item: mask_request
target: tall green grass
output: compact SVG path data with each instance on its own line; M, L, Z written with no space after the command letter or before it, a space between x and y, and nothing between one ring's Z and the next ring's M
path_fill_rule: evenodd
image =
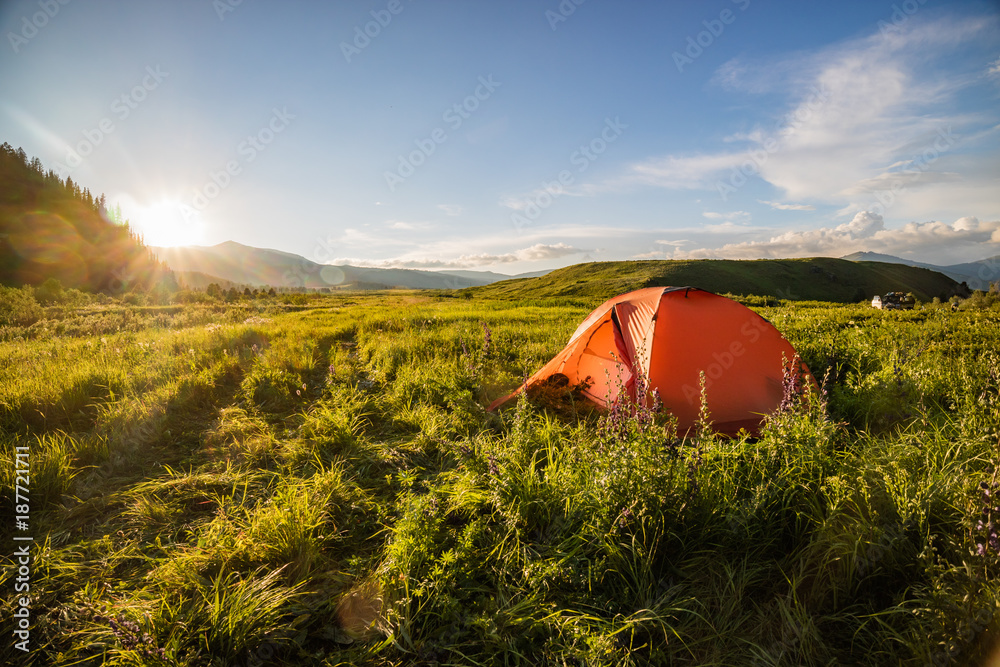
M495 415L484 408L559 351L590 305L553 299L527 305L427 296L335 296L299 312L203 309L195 316L115 315L126 329L90 335L84 314L60 313L74 327L43 320L0 343L0 456L4 514L13 517L14 447L30 448L31 533L34 537L32 654L0 644L3 658L41 665L373 664L720 664L977 664L1000 629L1000 554L976 548L984 541L982 484L996 483L1000 440L1000 313L991 310L886 312L814 303L758 307L794 344L817 377L828 377L824 391L769 419L759 438L678 437L667 414L618 422L560 397L537 395ZM13 612L13 561L4 556L2 618ZM11 521L3 521L0 536L10 543Z

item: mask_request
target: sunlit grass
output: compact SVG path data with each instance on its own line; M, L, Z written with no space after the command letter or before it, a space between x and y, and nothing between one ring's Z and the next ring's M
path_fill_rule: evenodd
M1000 554L977 555L975 521L982 511L980 486L1000 464L1000 313L991 310L887 312L812 303L759 308L793 343L819 378L829 371L827 393L771 420L758 439L700 436L679 442L664 419L613 438L590 410L547 409L524 400L496 415L484 408L559 351L591 305L559 300L529 305L459 298L336 296L298 313L232 308L98 316L122 329L96 331L90 315L73 315L19 332L8 329L0 348L0 416L4 429L0 477L8 490L15 484L14 447L30 448L31 531L39 543L33 578L33 648L42 664L430 664L963 664L976 658L990 622L997 633ZM0 586L13 590L9 555ZM14 499L5 494L2 508L11 517Z

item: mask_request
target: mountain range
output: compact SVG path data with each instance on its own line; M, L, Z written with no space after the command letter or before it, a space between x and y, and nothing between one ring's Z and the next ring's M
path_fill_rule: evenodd
M840 258L856 262L878 262L911 266L929 269L943 274L960 283L965 282L970 289L988 291L991 283L1000 282L1000 255L974 262L943 266L913 261L889 255L871 252L856 252Z
M203 288L214 281L224 288L235 285L266 286L282 288L383 289L397 288L420 289L457 289L484 285L503 280L544 275L546 271L524 273L514 276L485 271L440 271L319 264L298 255L277 250L250 247L231 240L212 246L150 247L154 254L177 274L178 280L191 288Z
M509 275L488 271L381 268L320 264L295 254L277 250L257 248L230 241L211 246L151 247L152 252L176 273L178 281L192 288L203 288L214 281L224 288L232 286L271 286L279 288L382 289L459 289L484 286L519 278L541 280L508 283L514 291L564 292L562 281L564 272L583 271L567 294L585 292L584 284L596 280L603 283L623 282L620 289L657 283L694 284L716 291L781 296L802 292L788 297L853 301L863 293L898 290L913 291L923 298L954 293L955 283L965 282L970 289L989 289L989 284L1000 279L1000 256L963 264L939 266L872 252L857 252L839 259L817 257L809 260L653 262L588 263L562 269ZM897 265L923 270L927 273L900 272L889 267ZM603 293L603 287L595 283L594 288ZM734 291L733 281L743 287ZM851 272L848 262L858 266Z

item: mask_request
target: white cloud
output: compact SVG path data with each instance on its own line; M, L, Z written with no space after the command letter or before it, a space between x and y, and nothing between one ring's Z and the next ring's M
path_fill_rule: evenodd
M863 211L856 214L850 222L838 226L835 230L845 234L852 238L866 238L885 228L882 216L867 211Z
M631 166L624 180L642 184L671 189L694 189L711 188L715 179L721 174L739 166L747 156L744 152L709 155L678 156L670 155L659 158L654 158Z
M383 241L383 237L371 234L365 231L353 228L345 228L339 238L331 237L327 239L327 245L335 245L363 247L369 246L374 243ZM392 239L384 239L387 242L393 242Z
M988 75L1000 75L1000 56L996 60L989 64Z
M450 260L408 257L379 260L372 260L353 258L338 258L329 262L333 264L348 264L356 266L383 268L440 269L461 269L519 262L533 262L556 259L571 255L586 253L587 250L574 247L563 243L547 244L538 243L512 252L499 254L481 253L463 255Z
M632 163L619 183L675 189L719 189L720 184L735 184L733 192L750 178L760 177L792 200L812 200L854 206L852 213L872 203L857 195L876 191L888 184L909 195L939 184L962 180L981 189L993 190L995 185L961 151L974 145L971 136L988 126L996 126L997 114L993 110L958 115L954 110L959 93L978 82L975 75L951 72L945 77L932 64L972 39L980 39L996 27L996 18L923 20L912 19L900 29L872 35L816 51L759 62L732 60L720 67L712 81L725 89L742 93L784 94L789 98L788 111L771 129L759 127L726 136L722 143L743 145L697 154L672 154ZM764 202L781 210L813 210L807 206ZM942 154L952 158L946 170L944 161L933 164ZM953 134L952 140L942 143L942 134Z
M461 206L453 204L438 204L437 208L442 210L446 215L451 216L459 216L462 210Z
M730 221L726 221L720 224L706 225L702 231L713 234L745 234L750 232L757 231L752 227L747 224L737 224Z
M758 202L769 206L773 209L782 210L787 210L810 211L815 210L815 207L811 205L797 204L793 204L778 202L763 200L757 200Z
M973 257L986 257L1000 253L1000 221L982 222L973 217L963 217L950 224L938 221L911 222L899 228L887 229L881 215L862 210L852 220L836 227L799 231L788 231L765 240L730 243L717 248L703 248L687 251L678 249L673 253L673 258L722 258L745 259L817 256L833 256L838 257L858 251L871 251L900 256L920 255L930 262L944 264L966 261Z
M631 259L665 259L667 256L665 251L661 250L656 250L647 252L635 254L631 256Z
M736 211L724 213L720 212L705 211L702 215L707 218L714 220L722 220L729 224L748 224L751 220L751 215L748 211Z
M422 221L416 221L389 219L384 222L387 228L400 231L425 231L434 228L434 224Z

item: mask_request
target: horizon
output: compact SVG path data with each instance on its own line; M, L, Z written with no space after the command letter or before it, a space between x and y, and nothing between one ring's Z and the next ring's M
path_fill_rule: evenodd
M852 255L862 254L883 256L903 262L909 261L945 269L962 264L988 263L992 266L1000 256L996 255L947 265L937 265L917 259L910 260L891 255L869 251L858 251L842 256L818 255L810 257L725 258L703 258L713 260L752 261L794 259L847 259ZM423 269L416 269L401 267L350 265L359 268L382 268L438 272L477 273L492 273L515 277L519 274L508 274L501 271L482 269L429 268ZM234 244L253 249L280 252L288 252L275 248L263 248L244 244L230 239L211 245L202 245L194 244L183 246L146 246L155 251L162 249L172 250L176 249L193 248L206 249L228 244ZM649 258L628 258L630 259L589 260L593 262L640 261L649 261ZM568 267L589 262L575 262L545 270L550 271ZM669 258L655 261L674 261ZM533 273L532 270L518 273ZM337 266L349 266L346 264L341 264Z
M833 7L726 0L709 7L642 3L628 9L602 2L424 3L390 0L317 7L307 3L180 2L169 6L148 2L44 5L35 1L6 2L0 16L7 51L0 81L9 94L0 107L5 140L116 204L150 246L214 246L227 241L299 255L320 264L520 274L586 262L649 259L842 257L861 250L939 266L979 261L1000 255L999 135L1000 57L996 36L1000 14L990 2L843 3Z

